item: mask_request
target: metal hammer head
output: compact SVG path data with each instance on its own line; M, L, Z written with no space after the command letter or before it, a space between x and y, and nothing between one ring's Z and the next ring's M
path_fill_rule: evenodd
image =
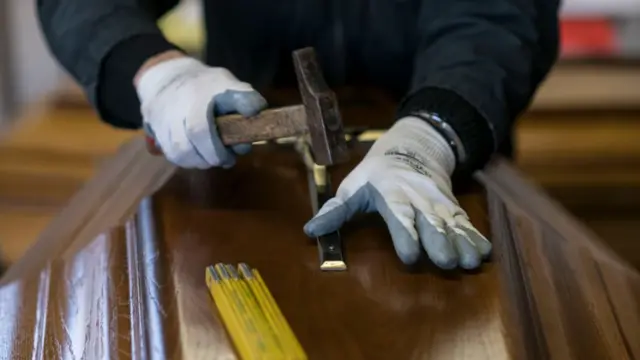
M315 163L319 165L331 165L348 160L348 151L341 117L335 94L329 88L324 79L313 48L308 47L293 52L293 60L299 88L306 113L306 119L309 132L311 149L313 154Z

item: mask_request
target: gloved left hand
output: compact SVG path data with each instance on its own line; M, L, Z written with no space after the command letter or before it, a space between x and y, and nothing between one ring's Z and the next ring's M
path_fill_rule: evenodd
M246 117L253 116L267 106L266 100L249 84L238 80L228 69L208 66L193 58L182 56L159 62L142 72L136 85L136 90L141 103L141 110L145 131L153 137L168 160L178 166L185 168L201 168L219 167L229 168L235 165L237 155L245 154L251 150L251 144L240 144L233 146L225 146L219 135L215 119L219 114L238 113Z
M304 227L305 233L313 238L337 230L358 212L378 212L386 222L397 254L403 263L410 264L418 260L422 247L437 266L446 269L451 269L457 266L467 269L476 268L491 251L491 243L472 226L467 215L452 194L450 177L455 165L455 158L452 150L443 137L425 121L414 117L407 117L400 120L375 142L363 160L341 183L334 198L330 199Z

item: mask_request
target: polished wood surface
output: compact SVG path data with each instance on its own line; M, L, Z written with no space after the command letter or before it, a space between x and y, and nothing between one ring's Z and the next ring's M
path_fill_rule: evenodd
M343 232L349 269L345 272L320 272L315 241L306 238L300 229L311 213L304 166L292 149L259 145L232 170L178 171L160 158L147 155L142 138L127 144L71 201L42 235L39 242L5 275L15 279L0 288L0 306L6 326L0 328L0 340L12 358L67 359L77 358L166 359L234 359L234 353L205 285L204 267L217 262L246 262L260 270L273 295L311 359L522 359L530 348L549 359L631 359L638 354L626 335L639 329L635 273L593 237L582 236L583 227L555 204L546 209L558 220L545 222L545 234L534 239L541 245L564 239L564 253L544 260L564 271L589 269L580 262L569 261L573 250L582 260L616 265L602 268L611 281L604 287L591 277L566 276L559 283L545 268L529 267L526 278L518 270L529 258L503 249L525 247L531 239L493 215L491 232L482 191L459 195L474 224L490 238L502 241L494 260L475 272L442 272L425 261L410 269L397 260L384 223L374 214L349 224ZM530 219L523 229L539 229L546 216L516 201L508 186L498 183L512 167L502 162L478 177L488 188L494 214L497 205L506 216ZM582 326L590 326L606 334L601 340L585 329L586 343L574 336L557 337L557 330L566 335ZM616 309L625 309L626 320L616 324L602 297L609 296ZM355 155L350 164L338 166L333 173L336 184L358 160ZM576 304L586 301L592 306L569 308L563 287L569 288ZM533 345L529 339L532 330L543 334ZM555 322L536 325L521 319L538 319ZM533 201L549 202L542 193L535 194ZM535 190L519 181L525 195ZM561 307L548 307L548 296Z
M208 294L201 281L203 267L219 261L232 262L244 261L259 269L310 358L353 359L379 359L420 357L438 359L474 357L490 359L508 357L501 326L497 285L493 264L488 264L483 272L468 276L461 273L443 274L428 266L423 266L411 272L404 268L397 259L384 224L375 216L342 231L349 269L340 273L320 271L315 241L305 238L300 229L311 214L304 167L293 153L279 158L257 156L233 172L216 171L212 173L181 172L154 197L160 246L169 250L172 266L180 275L174 275L174 285L180 288L189 284L176 301L185 303L206 302ZM487 229L480 198L469 196L464 200L474 219L483 230ZM336 180L342 178L351 165L338 168Z
M1 280L0 284L6 282L6 278L17 278L16 274L29 274L43 265L66 253L77 251L87 244L86 241L98 235L107 228L123 221L134 212L138 202L145 196L151 193L172 175L175 167L168 163L164 158L148 154L139 137L135 140L123 145L116 156L105 163L97 174L78 191L58 213L38 237L38 241L33 244L20 260L10 267Z
M154 196L143 202L127 233L116 225L127 207L138 202L124 194L114 194L121 204L117 210L112 204L96 204L96 199L73 203L59 216L67 216L94 202L93 219L116 230L102 235L73 229L90 227L68 217L64 224L69 227L66 237L49 239L65 246L46 247L46 257L39 259L45 271L23 272L18 281L1 288L2 307L11 312L18 332L26 339L42 337L44 342L30 346L16 341L12 331L2 330L13 354L26 357L45 353L44 358L67 358L70 346L76 353L103 354L108 350L133 358L136 350L171 359L224 358L232 351L211 302L204 281L204 266L220 261L230 262L245 261L259 269L297 335L311 358L353 359L364 358L474 358L483 359L508 358L500 314L500 304L494 264L488 264L477 274L442 273L425 264L410 272L397 260L385 226L374 216L344 230L349 271L341 273L328 273L319 271L316 242L305 237L300 229L311 213L304 166L293 151L261 151L257 148L254 155L245 159L232 171L180 171ZM484 232L487 228L481 196L467 195L463 200L473 219ZM149 160L140 141L123 150L126 155L132 148L141 150L139 157L126 157L132 166ZM139 330L141 338L122 341L121 336ZM340 179L353 164L348 164L335 174ZM118 333L113 338L104 332L107 324ZM38 313L46 314L46 319L36 317ZM85 303L82 311L78 312L79 303Z
M122 143L137 135L136 132L114 129L99 121L93 112L85 107L60 107L49 104L35 104L16 121L14 128L0 134L0 262L12 263L21 257L46 226L67 203L72 196L91 178L102 163L116 152Z
M301 226L311 215L303 166L291 151L262 148L231 171L178 171L159 158L147 155L139 138L121 148L115 161L108 160L122 144L138 134L116 130L102 124L85 105L69 103L61 108L46 108L34 114L0 144L0 253L14 265L7 274L18 279L0 288L0 357L48 359L156 358L177 359L233 358L232 350L204 286L204 266L219 261L246 261L259 268L311 357L345 358L522 359L538 354L534 359L637 359L638 297L634 271L625 266L619 255L640 269L640 229L638 120L638 112L533 112L524 117L516 132L517 165L606 241L606 247L584 226L552 204L551 218L526 206L532 200L504 192L511 183L500 183L501 192L489 189L492 219L490 224L483 191L458 195L474 222L497 245L494 260L475 273L441 273L425 262L413 269L404 268L395 257L386 229L377 216L369 216L347 226L344 233L349 269L346 273L320 273L315 242L303 236ZM370 123L370 117L392 119L392 105L379 110L353 96L343 114L356 126ZM567 228L557 225L558 219L572 224L575 237L582 245L562 240ZM334 183L349 170L350 164L338 169ZM546 198L536 190L534 199Z
M507 328L521 329L513 333L517 359L636 359L640 357L640 274L576 219L571 216L504 161L497 161L476 176L487 189L491 218L493 241L507 295L505 310L510 314Z

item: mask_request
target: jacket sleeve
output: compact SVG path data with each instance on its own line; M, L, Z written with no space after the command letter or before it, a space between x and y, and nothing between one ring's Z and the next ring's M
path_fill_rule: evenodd
M558 0L490 0L480 1L458 0L427 0L422 3L420 19L417 29L420 44L416 52L411 88L399 109L399 118L418 111L424 111L436 114L454 130L467 156L466 162L457 166L468 172L484 166L492 154L509 137L514 119L522 112L532 99L536 89L556 60L558 52Z
M129 40L143 38L152 39L149 46L134 55L134 59L148 57L173 47L164 38L156 23L157 19L177 4L177 0L37 0L37 14L47 43L52 53L62 66L83 88L89 101L98 111L104 120L125 127L136 127L135 120L114 118L112 107L106 107L99 101L100 79L106 77L102 73L105 60L115 47ZM131 96L136 97L130 80L128 86L132 89L126 89L124 97L131 102ZM135 67L132 63L126 70ZM108 77L119 76L112 73ZM123 66L112 66L116 68Z

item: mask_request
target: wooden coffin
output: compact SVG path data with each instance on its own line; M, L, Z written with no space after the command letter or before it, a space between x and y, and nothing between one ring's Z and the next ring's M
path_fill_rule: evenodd
M312 216L305 168L295 152L282 147L258 146L231 170L179 171L159 157L148 155L140 138L127 144L71 201L47 229L33 248L3 276L0 292L0 359L234 359L235 353L205 285L204 267L217 262L245 262L259 269L310 359L640 359L640 276L609 250L587 229L523 177L505 160L497 159L477 177L479 190L459 197L475 225L494 242L494 257L477 272L440 272L426 261L409 269L397 260L385 224L374 215L350 223L342 232L348 268L346 272L320 272L316 242L303 235L302 226ZM357 154L351 163L334 168L334 185L359 161Z

